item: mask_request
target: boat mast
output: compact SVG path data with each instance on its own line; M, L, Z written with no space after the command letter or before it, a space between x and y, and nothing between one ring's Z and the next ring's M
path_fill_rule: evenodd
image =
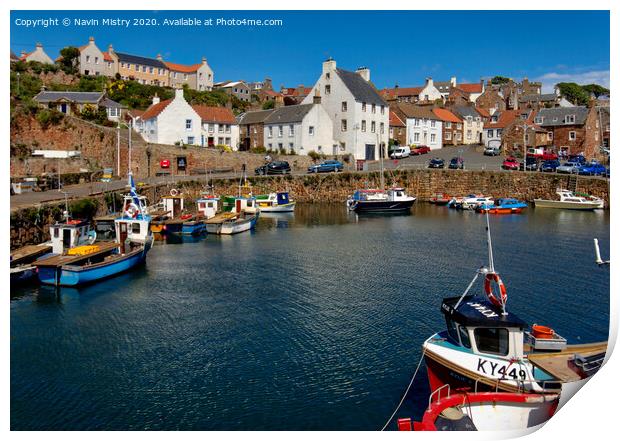
M383 191L385 187L384 178L384 167L383 158L384 154L382 144L381 146L379 133L377 130L377 144L379 148L380 164L380 189Z
M488 211L486 211L486 223L488 249L489 261L488 273L495 273L494 267L493 254L491 237Z

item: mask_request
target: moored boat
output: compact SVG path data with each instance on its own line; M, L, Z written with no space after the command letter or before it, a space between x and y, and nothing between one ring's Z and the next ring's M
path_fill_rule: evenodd
M350 210L359 213L388 212L405 212L410 210L417 198L406 195L405 189L397 186L386 191L378 189L371 189L357 190L347 201L347 205Z
M527 203L513 198L498 198L494 203L488 204L485 203L480 205L475 210L480 213L501 214L517 214L522 212L524 208L527 208Z
M555 193L560 197L556 200L534 199L535 208L551 208L577 210L591 210L603 208L605 202L601 199L593 196L577 195L568 190L563 189L558 189Z
M503 431L522 431L534 428L546 422L554 415L559 403L559 396L555 394L542 394L522 393L459 391L452 393L449 386L435 391L429 399L429 404L420 422L414 422L412 427L410 418L399 418L397 427L401 431L435 431L484 431L488 430Z
M10 281L11 285L24 283L36 278L36 268L33 264L34 261L39 258L52 251L52 245L45 243L37 245L28 245L10 252Z
M121 216L115 220L116 242L95 242L65 250L63 243L63 238L72 236L66 226L59 226L57 230L52 227L52 244L54 253L48 257L37 260L33 263L37 268L38 276L41 283L59 286L76 286L90 283L122 273L144 262L153 242L153 237L149 228L150 217L144 213L133 184L133 180L130 174L131 193L125 197L125 210ZM57 253L60 248L61 252Z
M506 310L507 295L506 288L493 265L493 255L489 230L488 234L489 266L478 270L462 296L444 298L441 307L448 328L431 336L423 343L423 356L426 363L431 391L435 391L447 384L454 388L466 387L470 390L535 393L559 393L571 384L584 381L599 369L604 359L607 348L607 342L573 345L568 345L566 340L551 329L537 325L529 326L516 315ZM484 279L484 295L468 294L480 274ZM487 215L487 230L489 225Z
M258 208L261 212L293 212L295 208L296 202L290 199L288 192L279 192L275 193L271 193L263 195L256 195L256 201Z
M160 205L161 209L153 211L149 215L151 220L150 224L150 228L153 233L172 234L178 234L182 233L183 225L187 219L182 219L184 207L184 196L175 189L172 189L169 195L163 196Z
M443 205L447 205L452 199L452 197L447 195L443 193L438 193L428 201L432 204L443 206Z
M449 208L461 209L474 210L479 206L483 204L491 204L494 202L493 198L486 196L482 194L470 194L460 197L454 197L449 200L447 204Z

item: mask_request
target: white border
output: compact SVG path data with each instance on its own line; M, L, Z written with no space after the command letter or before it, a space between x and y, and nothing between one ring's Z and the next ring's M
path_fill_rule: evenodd
M620 36L618 32L620 2L590 0L585 3L572 0L553 0L549 1L523 0L517 3L501 3L496 0L473 1L465 3L459 0L445 0L439 3L398 0L389 0L378 3L362 3L358 0L316 0L303 4L280 0L258 2L246 0L239 0L229 5L221 3L211 5L206 2L189 0L183 3L184 9L231 10L303 10L307 9L332 10L344 9L365 10L384 9L449 10L560 10L587 9L611 10L611 57L610 61L611 84L619 84L617 66ZM584 437L595 439L609 439L616 430L613 424L617 415L618 377L619 367L618 356L614 355L597 375L543 429L529 435L529 439L547 441L551 438L577 439ZM175 5L163 0L141 1L135 0L130 4L125 0L108 0L104 2L64 1L62 5L38 0L29 2L10 0L3 4L5 24L2 30L6 57L2 61L5 104L8 100L9 69L8 53L10 27L6 25L9 19L10 9L25 10L98 10L131 9L140 10L169 9ZM392 433L379 434L372 432L296 432L260 432L249 434L242 432L183 432L175 435L190 439L219 438L232 439L250 436L259 439L288 439L294 437L300 439L355 437L362 440L377 436L407 436L428 439L444 438L471 440L511 438L518 434L470 433L420 433L396 435ZM10 427L9 327L9 300L5 299L7 321L3 329L2 343L7 362L2 365L4 399L2 408L3 428L8 431ZM13 432L9 435L19 440L41 435L55 440L77 439L85 436L100 439L109 437L109 433L53 432L47 433ZM618 316L617 275L611 272L611 294L610 344L616 341ZM124 439L136 438L167 439L172 435L164 432L122 432L112 435ZM618 225L612 212L611 221L611 260L615 259L618 242L613 232ZM2 129L7 147L9 138L9 112L6 105L2 107L3 122ZM535 38L537 32L555 32L554 29L529 30L525 29L517 30L526 38ZM7 234L3 234L0 246L3 251L4 262L8 262L9 246ZM488 39L482 28L473 28L470 32L470 39ZM616 134L618 106L612 105L612 131ZM8 180L9 174L8 161L1 161L0 171ZM9 216L5 216L0 231L9 232ZM9 197L6 189L1 196L3 205L9 206ZM614 179L611 184L614 206L617 187ZM3 286L9 286L8 273L2 272ZM587 32L576 27L574 32ZM618 171L614 165L614 177Z

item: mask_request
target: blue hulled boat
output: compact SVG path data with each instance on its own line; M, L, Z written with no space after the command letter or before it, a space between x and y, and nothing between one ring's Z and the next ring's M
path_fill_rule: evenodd
M527 208L527 203L513 198L500 198L496 199L494 204L483 204L478 207L477 211L481 213L502 214L506 214L521 213L524 208Z

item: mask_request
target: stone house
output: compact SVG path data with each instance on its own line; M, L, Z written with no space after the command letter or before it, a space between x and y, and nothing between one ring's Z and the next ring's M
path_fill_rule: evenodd
M463 120L463 144L482 144L483 119L473 106L453 106L450 110Z
M134 80L142 84L161 86L169 86L169 72L167 67L163 62L160 55L155 59L117 52L112 49L108 52L115 62L117 72L123 80Z
M112 121L118 121L123 118L123 114L126 108L120 104L110 99L103 92L83 92L61 91L49 91L43 90L33 98L41 107L55 109L62 113L69 115L78 115L88 107L93 109L102 108L106 108L107 118Z
M305 98L311 93L312 89L311 87L307 87L303 85L300 85L295 88L289 88L281 85L280 93L283 98L283 103L286 105L291 105L298 104L302 103Z
M422 145L430 147L433 150L443 148L442 137L442 120L432 111L431 107L414 105L407 103L401 103L394 107L394 111L406 123L407 144L411 146L418 146Z
M27 62L33 61L45 64L54 64L54 62L47 54L44 50L42 43L36 43L35 49L31 52L22 51L19 60Z
M534 119L534 123L547 131L548 137L558 151L564 152L568 154L574 154L583 153L587 158L600 156L599 146L601 142L600 131L600 123L595 106L575 106L571 107L543 108L539 110Z
M478 98L483 93L485 89L484 80L482 80L478 83L463 83L457 84L454 88L459 90L465 94L470 102L475 103Z
M407 140L406 125L403 121L392 108L390 108L389 121L389 138L399 145L407 145Z
M284 153L306 155L311 151L331 155L338 146L333 137L332 121L324 107L320 105L320 98L316 97L314 103L280 107L268 115L264 122L264 144L267 149Z
M385 100L389 102L392 101L408 103L430 103L444 98L441 92L436 88L432 78L427 77L424 85L419 87L411 87L401 88L397 86L391 89L382 89L381 94Z
M377 160L380 154L385 156L389 135L389 106L370 82L370 70L365 67L358 68L355 72L345 70L337 67L336 61L330 58L323 63L321 75L313 87L311 95L306 96L301 104L309 104L314 102L315 97L321 96L321 104L332 119L333 129L333 139L338 143L332 152L324 152L330 154L352 154L356 160Z
M225 82L217 83L213 85L214 88L225 91L228 94L237 97L239 100L249 102L251 101L251 90L248 84L243 81L227 81Z
M162 60L168 69L169 73L169 86L175 88L183 87L185 84L191 89L201 91L209 91L213 89L213 71L207 63L206 57L202 57L201 63L190 65L186 65L168 62Z
M516 116L510 124L503 130L501 147L506 154L513 154L518 153L523 154L524 150L531 147L553 150L549 148L551 145L551 141L548 137L547 131L534 122L538 111L525 109L518 109Z
M574 105L560 95L559 91L557 88L555 93L543 94L532 94L522 95L518 97L519 109L527 108L532 109L559 107L574 107Z
M502 139L504 130L511 125L519 116L519 110L505 110L503 111L496 111L490 116L489 120L484 123L482 140L485 147L498 147L502 145Z
M264 147L264 120L275 110L271 109L270 110L254 111L246 112L236 117L240 130L240 150L250 150L251 148Z
M442 122L442 130L443 128L442 138L444 147L450 145L454 146L462 144L463 138L463 123L462 119L448 109L442 108L433 108L432 111Z
M90 37L88 44L85 45L78 48L80 53L79 62L79 70L82 75L92 75L96 76L103 75L109 77L113 77L116 72L115 61L109 52L114 50L110 44L108 51L102 52L95 43L94 37Z
M220 107L201 105L192 105L192 109L197 113L201 120L202 130L199 146L213 147L217 145L226 145L234 150L238 150L239 142L239 126L235 117L230 109L224 107Z
M506 103L504 99L496 88L492 87L491 81L489 79L484 91L475 101L476 107L484 109L492 113L499 111L506 111Z
M604 106L602 107L597 107L598 114L599 124L601 135L601 146L608 148L610 147L610 106Z

